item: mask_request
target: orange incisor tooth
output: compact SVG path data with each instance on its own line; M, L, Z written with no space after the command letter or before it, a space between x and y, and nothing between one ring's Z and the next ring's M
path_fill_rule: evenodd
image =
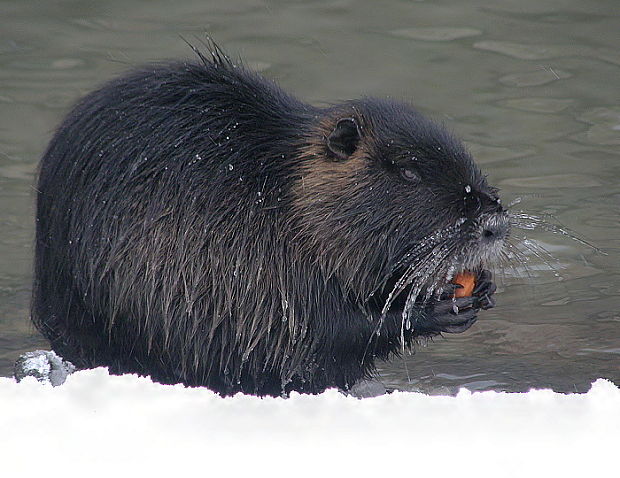
M466 271L458 274L453 278L452 283L461 285L462 287L455 290L455 297L457 298L471 296L473 292L475 285L475 276L470 272Z

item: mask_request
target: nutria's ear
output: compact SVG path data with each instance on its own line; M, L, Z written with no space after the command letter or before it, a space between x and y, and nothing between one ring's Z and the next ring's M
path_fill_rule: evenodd
M334 129L327 138L327 146L330 152L334 154L337 159L346 160L357 148L361 136L359 127L356 120L353 118L343 118L338 121Z

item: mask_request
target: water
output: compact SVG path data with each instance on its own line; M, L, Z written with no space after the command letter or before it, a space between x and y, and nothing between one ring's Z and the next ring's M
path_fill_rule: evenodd
M585 391L596 377L606 377L620 383L620 94L620 23L617 0L586 2L577 0L433 1L353 1L273 2L236 1L122 2L0 2L0 375L8 375L18 353L46 345L28 323L33 231L33 185L36 163L52 132L72 102L104 80L135 64L154 59L186 57L192 55L179 34L190 40L208 30L226 49L310 102L321 103L367 95L390 96L409 99L462 136L495 185L501 187L504 204L520 198L514 209L539 216L549 214L606 252L605 256L562 235L535 231L520 234L545 247L554 258L530 254L527 271L517 262L500 274L496 309L482 313L479 321L467 333L436 339L431 345L418 347L415 354L379 366L387 386L447 394L460 387L519 391L546 386L558 391Z

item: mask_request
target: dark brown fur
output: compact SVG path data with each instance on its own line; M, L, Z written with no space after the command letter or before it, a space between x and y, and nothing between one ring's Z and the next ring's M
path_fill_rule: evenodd
M485 275L475 296L453 302L444 295L453 272L466 267L480 269L500 251L508 228L499 200L458 140L406 104L367 98L324 109L306 105L242 66L234 65L215 47L213 59L148 66L113 81L84 98L62 123L42 159L38 187L33 320L59 354L82 368L106 365L113 373L137 372L167 383L207 386L223 394L242 392L277 395L294 390L315 393L333 385L346 389L372 372L375 358L387 358L420 337L465 330L474 322L479 308L491 307L489 278Z

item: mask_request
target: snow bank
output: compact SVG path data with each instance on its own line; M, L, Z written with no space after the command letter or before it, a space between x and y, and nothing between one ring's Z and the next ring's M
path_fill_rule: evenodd
M400 393L360 400L330 390L318 396L294 395L288 399L262 398L239 395L224 399L205 389L161 385L136 376L110 376L105 368L73 373L63 386L53 388L30 377L18 383L8 378L0 379L0 450L2 477L67 476L176 476L221 474L236 477L244 474L298 476L372 475L485 476L617 476L616 455L620 441L620 389L609 381L597 380L587 394L564 395L547 390L533 390L526 394L462 391L455 397L428 396L416 393Z

